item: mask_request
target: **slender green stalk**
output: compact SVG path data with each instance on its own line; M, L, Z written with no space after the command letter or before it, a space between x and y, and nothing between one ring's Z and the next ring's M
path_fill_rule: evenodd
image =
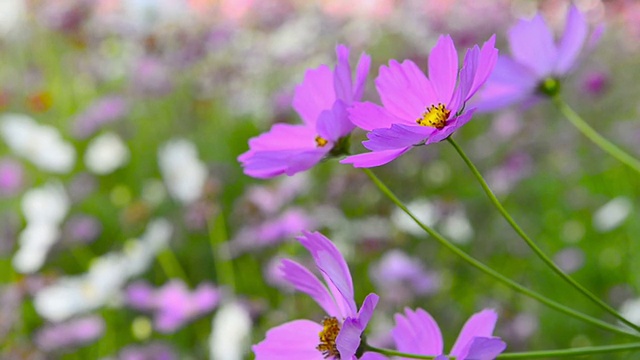
M182 268L178 260L175 255L171 249L166 249L162 251L157 255L158 261L168 279L177 278L184 280L187 280L188 278L185 272Z
M437 232L421 222L395 195L387 186L368 169L365 168L364 171L382 192L386 196L404 212L413 219L415 223L442 245L474 267L497 280L512 289L527 296L532 298L549 307L565 314L606 330L620 334L640 338L639 334L631 333L619 327L615 326L572 309L554 301L536 292L531 290L508 278L479 261L474 258L456 246Z
M547 358L568 357L608 353L629 351L636 350L640 350L640 343L625 344L601 346L584 347L558 350L547 350L528 352L524 352L504 353L497 356L497 359L524 359ZM437 356L410 354L388 349L378 348L366 344L365 351L370 351L389 356L398 356L406 358L423 359L433 359ZM455 357L448 357L451 359L455 359Z
M215 219L209 222L209 237L218 284L228 286L231 290L235 289L235 278L233 265L225 243L228 239L224 215L222 209Z
M435 359L436 356L424 355L420 355L416 354L406 353L394 350L374 347L368 344L365 344L364 351L369 351L379 353L388 356L397 356L405 358L422 359ZM455 360L455 357L450 357L449 359Z
M507 353L503 353L496 358L500 359L523 359L546 358L568 357L606 353L621 352L635 350L640 350L640 343L631 343L629 344L625 344L601 346L586 347L556 350L549 350L529 352Z
M447 139L464 161L478 181L491 202L509 224L534 252L551 270L595 304L604 310L635 330L640 332L640 327L626 319L614 309L597 297L591 292L572 278L556 265L536 244L519 226L506 210L494 194L477 168L457 143L451 137Z
M626 165L630 167L637 172L640 173L640 161L623 150L602 136L595 130L564 102L560 96L555 96L552 98L555 105L572 124L584 135L604 151Z

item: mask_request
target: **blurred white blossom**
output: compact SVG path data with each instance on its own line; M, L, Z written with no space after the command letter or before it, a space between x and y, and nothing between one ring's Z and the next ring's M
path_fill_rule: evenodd
M47 320L57 322L66 320L76 315L88 312L101 307L118 297L123 287L130 278L140 275L148 268L158 252L164 248L168 242L173 228L166 219L157 219L149 223L145 232L139 240L134 240L128 244L124 252L114 252L108 253L94 260L87 273L76 276L63 277L57 282L42 289L35 294L34 303L37 312Z
M70 206L68 197L62 185L58 183L51 182L41 187L28 190L22 198L21 205L27 224L19 236L19 248L13 259L13 265L16 270L22 273L33 273L41 268L50 249L60 236L60 226L68 211Z
M184 204L189 204L196 200L201 196L207 176L207 169L205 165L198 157L197 149L193 143L183 139L169 141L160 148L158 153L160 169L169 193L172 197Z
M212 332L209 339L210 351L210 359L242 360L250 343L250 334L252 326L252 322L248 310L243 306L237 302L227 302L220 307L213 319L212 326Z
M119 136L114 133L104 133L93 139L89 144L84 157L85 164L90 171L95 174L100 175L108 174L127 163L130 155L129 150Z
M0 131L5 141L12 151L30 161L42 170L49 171L55 173L67 173L73 168L76 157L76 153L74 147L63 139L57 129L51 126L45 125L40 125L27 115L19 114L6 114L0 117Z
M632 209L632 203L627 197L619 196L608 202L595 212L593 216L593 225L598 231L603 232L611 231L621 225L629 215Z

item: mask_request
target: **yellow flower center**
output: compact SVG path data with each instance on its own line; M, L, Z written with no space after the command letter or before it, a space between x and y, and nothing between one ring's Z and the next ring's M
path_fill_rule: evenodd
M416 120L416 124L417 123L422 126L427 126L434 127L440 130L444 128L447 120L451 112L450 110L446 109L445 105L440 103L437 105L432 105L426 108L421 117Z
M337 349L336 344L336 339L340 331L340 325L336 317L325 317L322 323L323 329L319 334L320 344L315 348L322 353L325 359L332 357L332 359L340 359L340 355Z
M323 147L328 144L328 140L318 135L318 136L315 137L315 141L318 147Z

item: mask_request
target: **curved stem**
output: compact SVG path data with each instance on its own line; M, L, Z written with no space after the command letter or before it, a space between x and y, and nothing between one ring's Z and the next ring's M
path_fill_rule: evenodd
M626 165L630 167L637 172L640 173L640 161L623 150L602 136L595 130L558 96L552 98L555 105L572 124L584 135L604 151Z
M640 332L640 327L626 319L610 306L600 299L587 289L572 278L556 265L519 226L506 210L491 190L481 174L469 158L456 142L451 137L447 139L464 161L478 181L486 194L492 203L504 218L515 231L547 266L560 277L594 303L604 310L635 330Z
M364 351L369 351L378 353L389 356L397 356L405 358L422 359L435 359L436 356L424 355L420 355L416 354L406 353L394 350L374 347L368 344L365 344Z
M547 350L528 352L524 352L504 353L497 356L497 359L525 359L546 358L567 357L588 355L606 353L621 352L635 350L640 350L640 343L625 344L601 346L584 347L567 349L553 350ZM365 344L365 351L370 351L389 356L398 356L406 358L423 359L433 359L437 356L410 354L388 349L378 348Z
M606 330L616 333L640 338L640 335L631 333L625 330L567 307L521 285L499 273L471 256L443 237L438 233L420 221L395 195L381 180L376 177L371 170L365 168L364 171L381 191L416 223L420 227L442 245L474 267L497 280L512 289L536 300L552 308L565 314Z
M546 358L566 357L596 354L601 353L607 353L620 352L634 350L640 350L640 343L633 343L629 344L611 345L575 348L558 350L550 350L529 352L509 353L504 353L498 356L497 359L523 359Z

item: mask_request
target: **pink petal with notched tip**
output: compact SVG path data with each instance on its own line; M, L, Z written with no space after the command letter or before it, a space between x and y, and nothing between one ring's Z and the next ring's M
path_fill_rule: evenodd
M264 340L256 345L252 347L256 360L325 360L321 352L315 348L319 343L319 333L324 329L321 325L308 320L296 320L271 329L267 332Z
M410 147L388 150L371 152L350 156L340 161L340 163L345 164L351 164L357 168L367 168L380 166L388 163L394 160L410 150L414 146L408 146Z

